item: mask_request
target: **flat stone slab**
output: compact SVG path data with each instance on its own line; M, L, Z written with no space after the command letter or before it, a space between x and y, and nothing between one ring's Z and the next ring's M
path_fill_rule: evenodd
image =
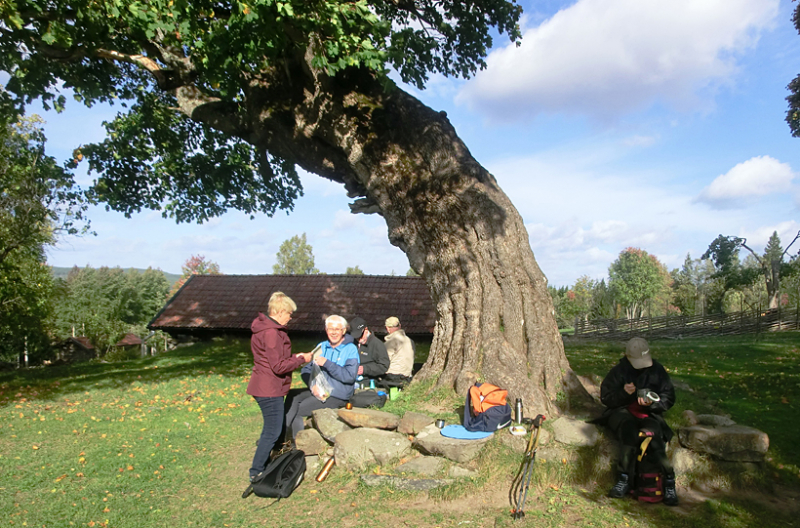
M696 416L697 420L697 424L704 425L717 426L728 426L735 425L735 423L730 417L721 415L705 414L700 414Z
M402 433L415 435L422 431L426 427L434 423L435 419L427 415L414 412L407 412L402 418L398 427L398 431Z
M373 409L365 408L354 408L349 410L345 409L338 409L338 417L343 421L352 427L363 427L390 430L396 430L400 422L399 417L391 413Z
M368 486L377 486L382 485L389 486L395 489L411 491L425 491L450 484L454 481L451 479L420 479L406 478L384 475L363 475L359 478Z
M421 431L416 437L414 441L414 445L425 453L432 455L441 456L459 463L465 463L474 459L483 447L491 438L491 436L482 439L472 440L455 439L442 436L440 430L432 424Z
M335 439L334 454L336 464L349 471L363 470L368 466L374 464L384 465L408 455L411 451L411 443L406 436L400 433L378 429L366 428L357 428L348 430L338 434Z
M431 476L437 474L444 467L444 462L440 457L426 456L419 456L394 468L396 472L405 473L410 473L427 476Z
M757 429L740 425L721 426L717 427L706 425L696 425L679 429L678 434L681 445L696 452L709 454L717 458L728 461L745 462L762 462L769 448L769 439L767 434Z
M562 416L554 421L552 425L555 440L564 444L578 446L591 446L596 444L598 440L599 431L597 426L583 421Z

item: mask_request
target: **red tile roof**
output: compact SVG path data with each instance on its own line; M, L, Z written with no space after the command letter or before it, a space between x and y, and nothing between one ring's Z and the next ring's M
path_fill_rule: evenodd
M356 316L362 317L370 328L379 333L385 333L384 322L387 317L394 316L398 317L404 330L410 334L432 334L435 321L435 311L425 280L420 277L353 275L193 275L148 325L149 329L166 331L199 329L241 331L249 330L252 322L259 312L266 312L269 298L274 291L282 291L294 300L298 307L288 327L290 331L322 332L326 316L333 314L341 315L349 320Z
M115 346L126 346L141 345L143 341L139 337L133 334L129 333L124 336L120 341L115 344Z
M88 337L81 336L77 337L71 337L67 339L67 342L73 342L78 344L87 350L94 350L94 347Z

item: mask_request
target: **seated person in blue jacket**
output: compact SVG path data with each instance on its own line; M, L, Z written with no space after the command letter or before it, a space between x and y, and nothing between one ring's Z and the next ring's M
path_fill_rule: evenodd
M304 366L301 371L301 377L308 386L311 382L312 363L318 365L330 386L330 393L322 393L316 388L302 391L291 400L286 416L286 427L291 430L293 440L304 427L303 418L311 415L314 410L325 408L342 408L353 395L359 364L359 355L355 344L344 340L347 322L342 316L332 315L325 320L325 329L329 339L317 345L320 349L312 361Z

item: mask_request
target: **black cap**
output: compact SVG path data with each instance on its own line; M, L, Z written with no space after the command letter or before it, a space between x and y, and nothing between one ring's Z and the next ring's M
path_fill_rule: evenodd
M350 332L355 341L359 340L362 337L364 330L367 326L365 321L359 317L354 317L350 322L351 331Z

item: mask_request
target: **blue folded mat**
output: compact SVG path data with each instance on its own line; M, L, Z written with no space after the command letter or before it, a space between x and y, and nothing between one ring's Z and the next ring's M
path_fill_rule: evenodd
M493 434L492 432L477 432L469 431L462 425L448 425L441 429L441 434L446 437L450 438L470 440L485 438Z

